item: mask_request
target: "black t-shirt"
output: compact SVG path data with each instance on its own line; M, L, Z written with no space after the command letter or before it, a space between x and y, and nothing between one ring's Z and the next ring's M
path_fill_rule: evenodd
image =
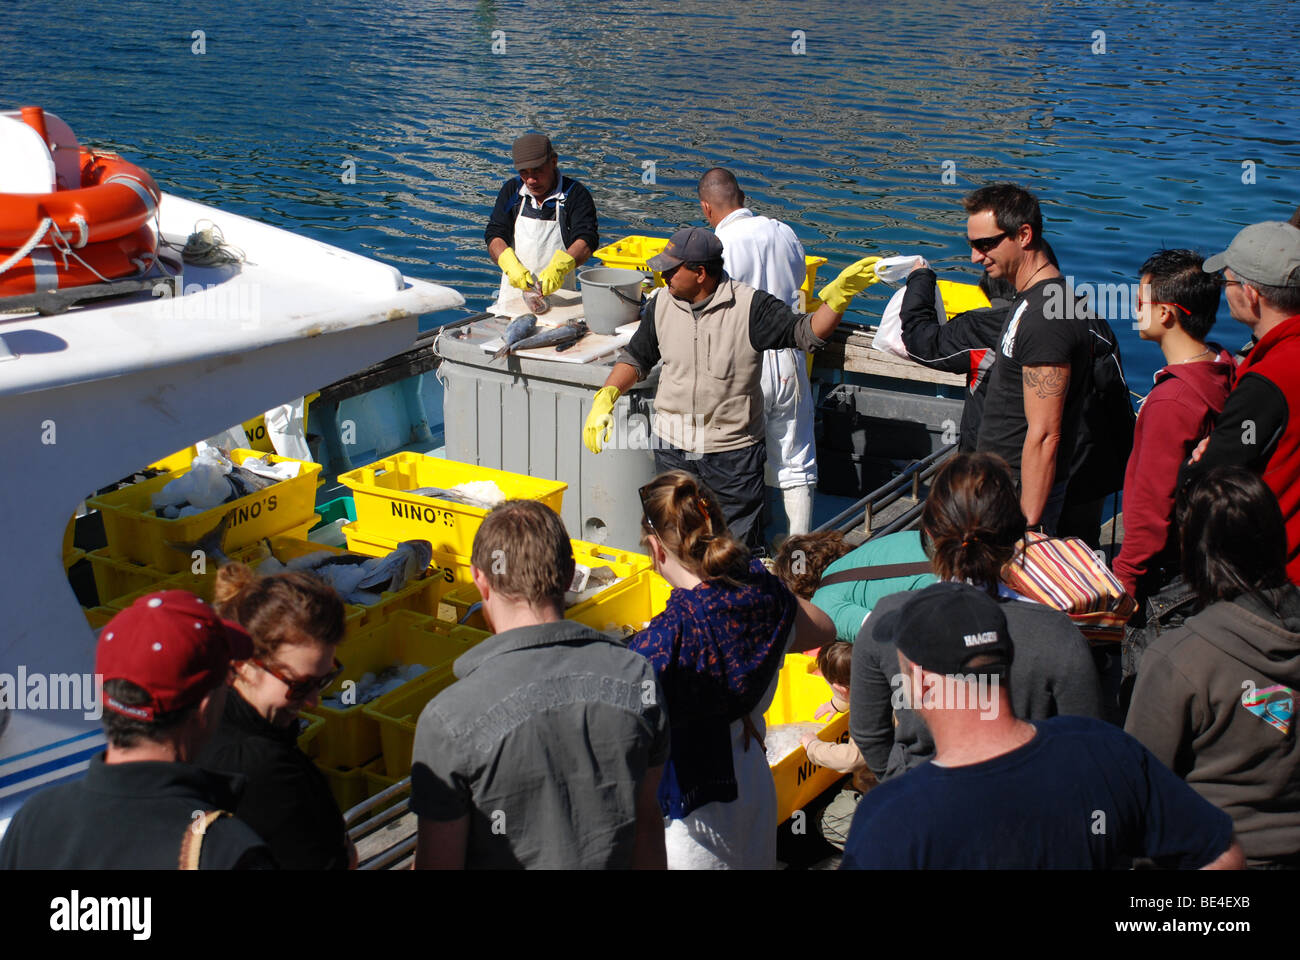
M1027 427L1022 380L1024 366L1070 364L1070 378L1062 419L1061 440L1057 452L1054 484L1066 481L1082 414L1082 404L1091 384L1091 335L1087 324L1091 313L1083 299L1069 299L1070 289L1060 277L1039 282L1020 294L1002 330L983 412L977 449L1004 457L1018 479Z
M279 865L286 869L347 869L348 863L345 824L323 774L297 746L297 727L275 728L232 688L228 696L221 725L196 761L205 768L244 776L245 786L234 813L265 839Z
M843 869L1112 869L1127 867L1133 858L1150 857L1163 866L1198 870L1226 852L1233 838L1232 818L1206 801L1133 738L1106 722L1086 717L1060 716L1034 722L1037 732L1029 742L1010 752L980 763L948 768L929 762L877 786L858 805L844 852Z
M0 843L0 869L177 869L185 832L193 827L196 811L235 810L242 779L179 763L149 761L106 764L102 753L93 758L83 779L49 788L29 798L14 817ZM246 823L234 817L218 817L203 833L199 869L273 869L276 865L267 847Z

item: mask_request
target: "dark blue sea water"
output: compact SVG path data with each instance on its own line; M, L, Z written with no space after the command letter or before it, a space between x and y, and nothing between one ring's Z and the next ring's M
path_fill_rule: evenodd
M811 252L831 258L825 272L872 252L923 252L955 279L975 277L963 240L962 194L985 181L1011 178L1035 190L1044 202L1048 237L1076 282L1129 283L1146 256L1163 244L1217 251L1247 222L1287 218L1300 200L1300 107L1293 82L1298 20L1290 0L1237 3L1136 0L976 3L933 0L781 3L499 2L226 0L220 3L120 1L110 5L8 0L0 33L0 103L38 103L66 118L85 142L114 148L150 169L162 187L397 264L405 273L458 288L476 308L487 304L498 275L485 256L481 233L519 131L542 128L554 138L565 170L593 188L605 240L701 222L693 188L699 174L714 163L733 167L757 210L789 221ZM1117 321L1133 386L1144 392L1160 356ZM1234 347L1246 338L1224 307L1215 334ZM868 322L878 316L884 293L861 297L851 317ZM356 184L341 182L347 160L356 163ZM642 182L646 161L654 161L655 183Z

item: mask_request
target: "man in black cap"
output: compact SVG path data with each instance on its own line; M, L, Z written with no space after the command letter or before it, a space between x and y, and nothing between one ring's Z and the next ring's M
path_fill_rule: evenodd
M1282 221L1251 224L1240 231L1226 250L1206 259L1203 268L1207 273L1221 273L1231 317L1249 327L1256 342L1237 370L1236 381L1210 435L1181 473L1179 486L1194 482L1217 465L1242 465L1259 473L1278 499L1287 528L1287 571L1291 582L1300 584L1300 416L1290 415L1300 411L1300 229Z
M276 865L267 847L252 829L232 815L243 778L194 767L193 760L220 722L232 662L252 657L252 639L238 624L221 619L208 604L188 592L176 590L148 594L114 617L99 633L95 673L102 679L106 752L93 758L83 779L49 788L32 797L19 810L0 843L0 869L223 869L272 868Z
M874 281L875 256L855 262L818 293L824 304L813 314L796 314L780 299L729 277L724 271L722 242L708 229L694 227L677 230L662 253L648 262L667 284L644 306L640 325L595 398L584 428L584 444L597 454L612 433L612 410L620 395L649 374L656 363L663 360L651 428L656 438L655 459L659 472L680 468L698 477L714 491L732 534L753 549L760 546L766 452L760 379L765 349L819 350L838 325L852 297Z
M585 186L558 172L558 159L548 136L532 132L515 139L511 155L518 175L503 183L484 235L489 254L503 273L495 310L504 310L521 302L519 291L536 290L545 297L561 288L576 289L572 271L586 260L599 245L597 216L593 198Z
M845 849L844 869L1000 868L1005 869L1105 869L1124 865L1129 858L1146 857L1182 869L1240 869L1245 863L1228 815L1210 805L1124 731L1097 719L1063 716L1028 723L1015 717L1006 682L1014 652L1002 610L986 592L966 584L943 582L920 591L876 625L876 637L895 642L901 671L894 679L897 700L921 712L936 744L934 759L871 790L859 804Z

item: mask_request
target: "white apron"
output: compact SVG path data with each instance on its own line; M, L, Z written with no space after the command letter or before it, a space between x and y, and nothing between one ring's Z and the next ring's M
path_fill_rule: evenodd
M563 177L557 172L556 190L547 197L547 201L553 198L557 200L556 218L553 222L522 216L527 204L539 205L525 186L521 188L524 192L515 221L513 250L520 261L535 277L548 266L556 251L565 250L559 226L566 195L559 190ZM526 311L521 291L510 284L509 279L503 271L496 303L489 308L490 312L505 315L517 314ZM566 277L561 289L576 290L576 270Z

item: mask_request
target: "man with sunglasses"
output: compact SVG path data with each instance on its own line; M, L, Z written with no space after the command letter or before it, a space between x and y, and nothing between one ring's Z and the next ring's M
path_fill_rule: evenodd
M1287 569L1291 582L1300 583L1300 417L1291 414L1300 410L1300 229L1281 221L1257 223L1240 230L1226 250L1205 260L1204 271L1222 274L1226 300L1233 318L1249 327L1256 341L1245 361L1237 369L1237 380L1207 441L1203 441L1180 475L1180 485L1192 483L1214 467L1227 464L1245 466L1258 472L1278 499L1287 528L1288 558Z
M1141 339L1158 344L1167 364L1155 374L1154 385L1140 408L1123 490L1124 542L1112 570L1139 605L1178 575L1179 561L1174 511L1179 467L1203 438L1209 435L1231 389L1236 365L1230 353L1215 343L1206 342L1221 300L1219 279L1203 271L1203 258L1192 250L1159 250L1142 265L1137 327Z
M764 351L791 347L806 352L822 348L854 296L875 280L873 256L850 265L818 293L823 303L814 314L798 314L776 297L729 277L723 266L723 243L708 229L692 227L675 232L662 253L649 261L650 268L661 273L666 284L642 309L640 325L595 398L584 428L584 443L592 453L599 453L611 435L614 406L621 394L645 377L662 360L652 423L657 471L681 469L701 479L714 493L732 534L753 550L761 547L766 453L761 377Z
M976 450L1002 455L1019 481L1021 504L1029 526L1054 533L1063 508L1085 397L1090 387L1091 337L1087 307L1067 299L1061 274L1048 255L1042 235L1042 216L1036 197L1011 183L995 183L975 190L964 199L972 263L982 265L989 278L1010 280L1019 297L1002 331L988 387Z

